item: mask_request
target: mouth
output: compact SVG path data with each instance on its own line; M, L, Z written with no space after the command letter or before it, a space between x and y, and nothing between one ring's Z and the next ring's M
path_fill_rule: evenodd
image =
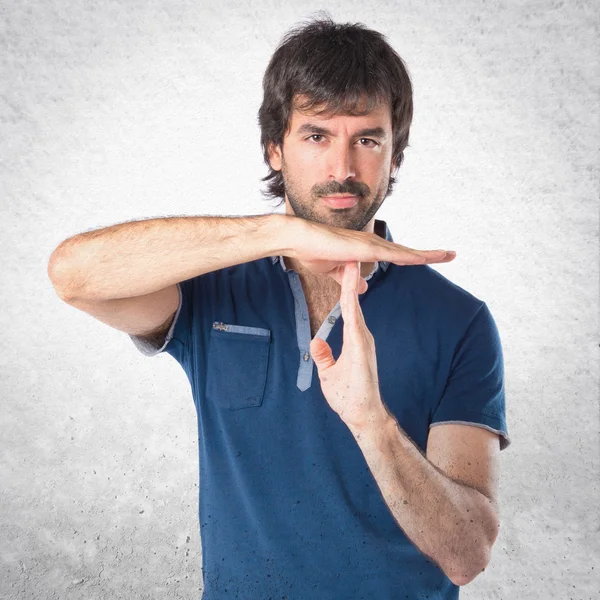
M323 197L323 202L328 206L332 208L350 208L356 205L358 201L358 197L351 195L347 195L345 196L329 196Z

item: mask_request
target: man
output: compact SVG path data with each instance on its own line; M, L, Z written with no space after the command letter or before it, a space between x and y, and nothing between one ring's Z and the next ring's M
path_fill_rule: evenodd
M179 361L189 379L199 420L200 518L205 599L351 599L458 598L459 587L473 580L486 566L499 528L497 500L498 452L510 444L506 429L502 350L497 328L486 304L427 266L454 259L454 252L413 250L395 243L385 222L373 218L394 184L393 172L401 166L412 117L412 88L403 62L380 34L358 25L340 25L325 18L291 30L275 53L264 76L264 98L259 114L265 160L270 168L268 194L285 202L286 214L239 218L197 217L160 219L122 224L65 240L52 256L48 270L60 297L74 306L127 333L145 356L165 351Z

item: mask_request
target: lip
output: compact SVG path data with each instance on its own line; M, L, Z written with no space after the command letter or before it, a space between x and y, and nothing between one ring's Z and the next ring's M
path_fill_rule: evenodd
M323 197L323 201L332 208L350 208L356 205L358 200L357 196L347 195L349 196L335 196Z

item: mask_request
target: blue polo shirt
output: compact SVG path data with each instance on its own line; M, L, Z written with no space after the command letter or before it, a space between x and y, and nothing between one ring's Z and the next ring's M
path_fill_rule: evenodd
M323 397L317 370L308 350L311 337L307 305L298 273L286 267L283 257L274 256L240 264L201 275L179 283L180 304L163 346L157 349L136 336L130 336L138 349L148 357L167 351L182 367L188 377L198 417L200 481L199 504L204 600L338 600L456 599L460 589L410 541L393 517L351 432ZM400 266L378 261L368 279L370 288L358 298L367 326L375 339L381 397L408 436L425 452L429 428L444 423L463 423L497 432L501 450L509 445L505 416L503 357L498 331L486 304L427 265ZM342 349L343 321L339 301L316 334L327 341L336 360ZM386 221L375 220L375 233L393 242Z

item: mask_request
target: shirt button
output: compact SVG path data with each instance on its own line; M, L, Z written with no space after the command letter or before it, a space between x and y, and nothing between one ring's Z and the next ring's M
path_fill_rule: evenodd
M328 318L328 322L332 324L334 324L336 322L336 318L335 316L331 316Z
M311 356L307 353L306 352L303 356L304 361L308 361L310 357Z

